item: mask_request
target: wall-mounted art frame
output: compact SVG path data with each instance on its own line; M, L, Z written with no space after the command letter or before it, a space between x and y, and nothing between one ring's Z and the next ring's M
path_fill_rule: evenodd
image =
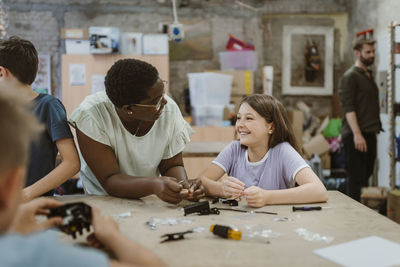
M333 89L333 61L334 41L333 43L334 30L332 27L318 26L296 26L292 25L283 27L283 34L282 43L283 51L282 74L282 94L287 95L332 95Z

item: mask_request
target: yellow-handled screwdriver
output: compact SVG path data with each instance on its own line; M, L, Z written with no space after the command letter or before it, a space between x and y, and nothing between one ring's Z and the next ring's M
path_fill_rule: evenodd
M210 230L210 232L214 233L214 234L224 238L237 240L241 240L242 235L241 231L232 229L232 228L228 226L221 225L215 224L217 225L211 225Z

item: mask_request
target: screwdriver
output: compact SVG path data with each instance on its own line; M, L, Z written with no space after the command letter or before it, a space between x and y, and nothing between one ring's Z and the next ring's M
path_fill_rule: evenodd
M322 210L324 208L329 208L329 207L313 206L303 206L297 207L293 206L292 208L293 212L298 211L305 211L318 210Z
M232 228L228 226L221 225L215 224L217 225L211 225L210 230L210 232L214 233L216 235L224 238L237 240L241 240L242 235L241 231L232 229Z

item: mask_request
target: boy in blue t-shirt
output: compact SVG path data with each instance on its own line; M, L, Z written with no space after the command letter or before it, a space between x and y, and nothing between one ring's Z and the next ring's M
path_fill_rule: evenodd
M88 241L89 245L95 247L102 246L115 255L116 260L109 260L105 254L92 248L82 248L60 243L57 239L57 235L52 232L38 232L62 224L62 218L53 218L37 222L35 216L49 211L50 208L57 207L63 204L51 199L39 198L24 204L20 205L21 193L25 180L28 147L32 136L37 136L41 128L34 117L26 111L27 100L15 94L15 90L0 90L0 124L3 128L0 132L0 254L1 267L38 266L44 267L51 266L65 267L70 266L110 266L114 267L121 266L164 266L164 263L151 252L123 236L119 231L116 222L110 217L101 217L98 209L93 209L92 221L94 234L89 236Z
M0 41L0 90L11 88L20 94L24 94L33 101L32 112L46 128L40 135L36 142L31 143L28 169L27 171L26 188L23 189L23 201L27 201L36 197L43 195L52 195L55 188L77 173L80 168L80 162L70 129L67 123L66 112L62 103L56 98L50 95L44 94L38 94L32 90L31 85L34 81L38 70L38 57L36 49L31 42L14 36L6 40ZM59 151L62 161L56 168L56 157Z

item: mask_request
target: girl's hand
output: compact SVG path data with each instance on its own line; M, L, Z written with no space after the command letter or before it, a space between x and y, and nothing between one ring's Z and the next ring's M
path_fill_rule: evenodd
M264 206L266 202L265 199L265 190L262 189L256 186L252 186L244 190L244 194L246 197L247 202L249 206L258 208Z
M245 184L241 181L234 177L228 176L227 178L223 179L222 183L221 181L222 187L222 196L226 198L235 197L235 198L239 197L243 195L244 187Z

